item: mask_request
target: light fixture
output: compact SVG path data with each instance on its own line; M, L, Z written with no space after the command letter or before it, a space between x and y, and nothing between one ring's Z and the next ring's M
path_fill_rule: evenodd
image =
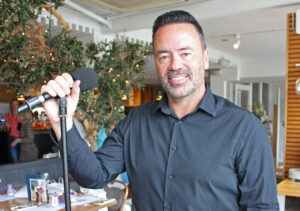
M240 45L240 34L236 34L236 41L233 45L233 47L235 50L239 49Z

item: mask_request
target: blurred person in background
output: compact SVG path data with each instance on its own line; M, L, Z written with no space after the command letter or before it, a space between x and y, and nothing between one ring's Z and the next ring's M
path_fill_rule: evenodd
M10 103L10 109L9 113L5 114L5 123L8 130L9 140L9 149L11 156L13 162L18 162L19 158L20 150L20 144L16 144L12 145L13 141L17 138L19 137L19 131L21 126L21 122L18 119L18 115L17 117L18 111L18 107L19 103L18 103L17 99L12 99Z
M32 115L31 111L26 111L19 114L18 117L23 123L20 132L20 137L15 139L12 143L11 145L14 146L21 143L21 147L19 161L22 162L27 161L34 160L38 158L38 150L34 141L34 132L32 124Z

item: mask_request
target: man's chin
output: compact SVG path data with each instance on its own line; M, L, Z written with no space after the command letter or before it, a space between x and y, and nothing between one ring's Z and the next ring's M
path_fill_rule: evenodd
M174 90L170 90L167 92L169 96L175 99L180 99L186 97L191 93L186 90L176 90L172 89Z

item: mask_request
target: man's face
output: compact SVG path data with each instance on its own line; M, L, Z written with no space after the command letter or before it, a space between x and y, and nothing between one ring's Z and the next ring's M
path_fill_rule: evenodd
M186 97L192 94L196 91L201 88L205 89L205 83L204 79L205 75L205 69L207 69L209 64L207 48L203 52L200 37L196 29L192 24L186 23L173 23L175 24L170 24L160 27L156 32L153 43L154 45L154 55L158 77L164 89L168 94L169 97L176 99Z

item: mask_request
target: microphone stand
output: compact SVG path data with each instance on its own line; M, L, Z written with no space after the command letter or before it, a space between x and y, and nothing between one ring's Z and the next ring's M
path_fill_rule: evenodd
M66 125L67 105L67 101L65 97L64 98L60 98L58 99L59 109L60 118L61 126L61 139L63 146L63 167L64 185L64 189L65 207L65 211L69 211L71 210L70 201L70 191L68 173L67 153L67 142L66 129Z

